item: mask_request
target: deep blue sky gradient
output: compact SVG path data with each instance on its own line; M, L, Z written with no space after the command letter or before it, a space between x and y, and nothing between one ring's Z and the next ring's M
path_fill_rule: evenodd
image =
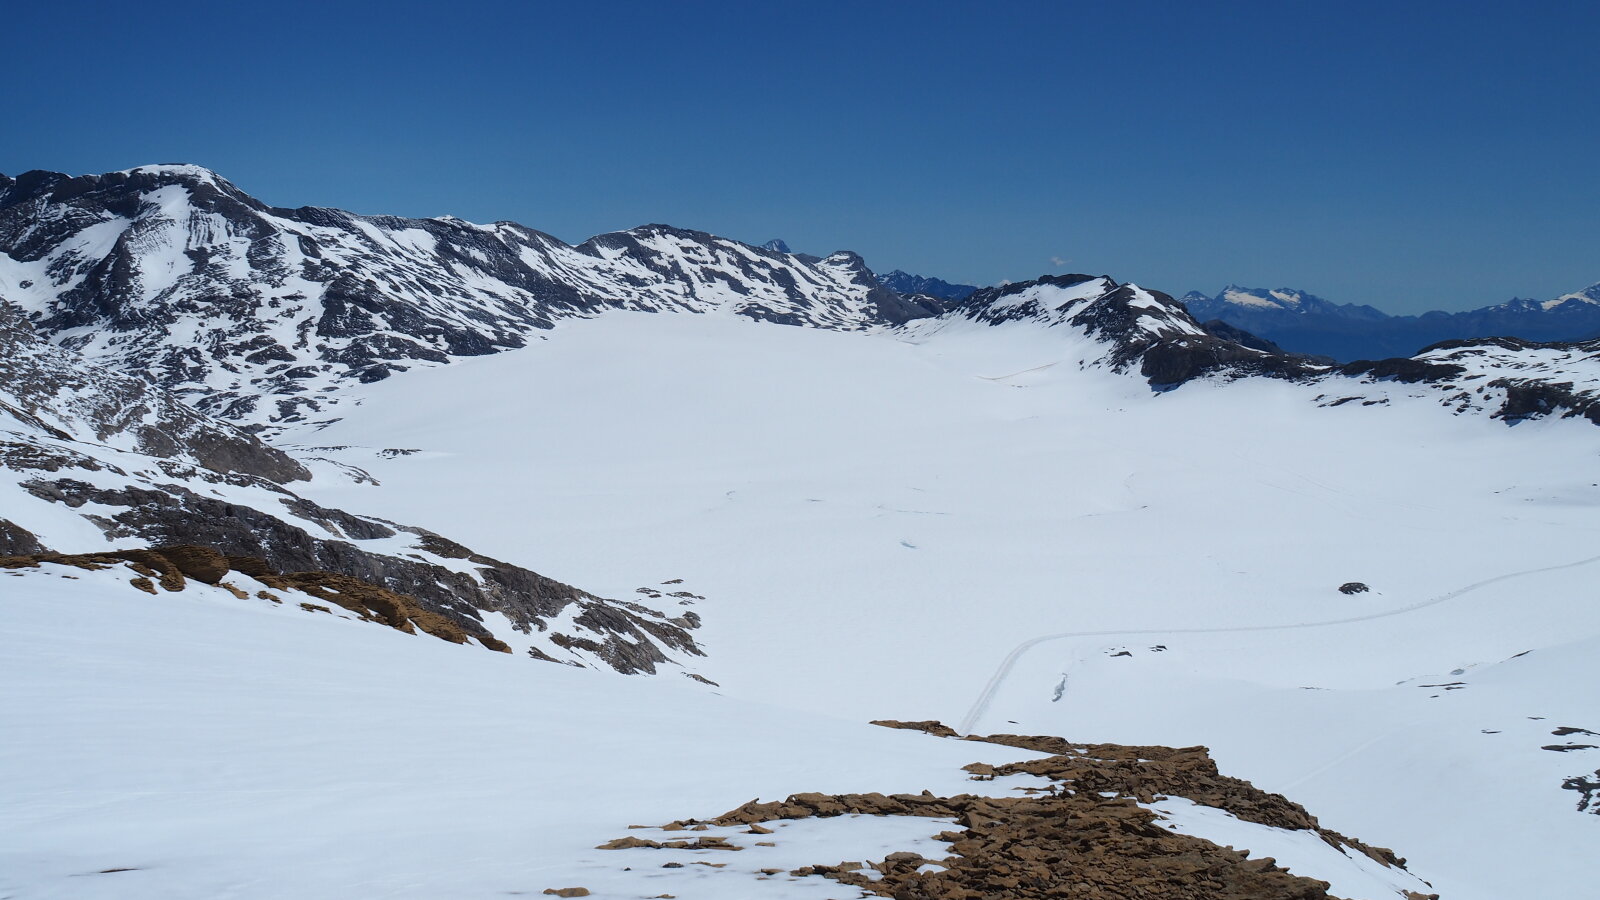
M1106 274L1175 293L1238 284L1301 287L1335 301L1369 303L1393 312L1476 307L1518 295L1549 298L1600 279L1600 3L827 3L613 3L304 3L20 4L8 10L2 66L11 89L0 119L0 171L101 172L173 160L207 165L274 206L331 205L361 212L519 221L567 240L657 221L757 242L776 236L807 252L857 249L878 270L896 268L981 284L1071 270Z

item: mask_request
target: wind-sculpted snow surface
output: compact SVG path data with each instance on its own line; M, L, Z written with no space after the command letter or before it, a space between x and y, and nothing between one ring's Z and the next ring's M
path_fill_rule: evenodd
M654 225L598 236L575 247L515 223L477 225L453 218L407 219L316 208L270 209L209 170L193 166L150 166L97 177L35 172L0 179L0 293L24 307L44 334L96 362L150 375L204 412L256 427L316 417L344 382L377 380L413 366L519 347L557 320L612 309L730 313L770 321L852 331L928 313L879 285L858 255L842 252L822 259L766 250L699 232Z

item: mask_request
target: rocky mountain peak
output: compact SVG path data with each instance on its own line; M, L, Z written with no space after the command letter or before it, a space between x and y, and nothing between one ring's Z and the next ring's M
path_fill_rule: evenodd
M881 284L903 294L920 294L946 301L965 299L978 289L976 285L959 284L948 282L941 279L915 275L897 269L885 274L881 273L877 276Z

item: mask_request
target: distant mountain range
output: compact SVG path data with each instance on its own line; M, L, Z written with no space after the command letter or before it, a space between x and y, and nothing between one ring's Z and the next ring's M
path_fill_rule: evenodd
M1600 419L1600 392L1579 388L1566 370L1548 370L1529 340L1572 340L1600 332L1600 286L1542 303L1520 300L1468 313L1392 317L1370 307L1333 304L1300 291L1227 288L1215 298L1169 295L1095 275L1064 275L982 289L898 271L875 274L858 253L800 254L778 239L759 246L658 223L594 237L575 246L518 223L475 224L449 216L427 219L359 215L327 207L275 208L251 197L211 170L191 165L160 165L86 177L39 171L0 177L0 294L21 326L85 362L158 386L195 411L268 440L290 425L331 421L347 385L381 380L414 368L523 347L560 321L618 311L733 314L775 324L843 331L925 330L964 321L1075 332L1091 340L1082 363L1138 372L1159 391L1196 378L1261 376L1328 384L1330 397L1350 398L1395 379L1437 399L1461 396L1457 375L1483 368L1454 409L1487 412L1509 421L1552 413ZM1426 344L1494 337L1409 358ZM1557 350L1587 361L1592 345ZM1333 359L1384 361L1337 367Z
M976 285L953 283L938 278L918 275L897 269L887 273L873 272L880 285L903 295L914 295L944 301L963 301L979 289ZM759 245L760 249L777 253L790 254L802 257L807 256L796 252L782 239L773 239Z
M1214 296L1192 291L1180 299L1200 321L1219 320L1271 341L1289 351L1329 357L1342 361L1410 356L1441 341L1505 337L1533 341L1578 341L1600 336L1600 283L1595 285L1545 301L1517 298L1501 304L1460 312L1433 311L1417 316L1392 316L1370 306L1334 303L1300 290L1285 288L1270 290L1230 285Z
M885 286L902 294L920 294L940 299L957 301L966 299L980 288L973 285L951 283L941 279L910 274L900 270L895 270L886 274L881 273L877 274L878 280Z
M1286 351L1341 362L1408 357L1443 341L1509 338L1538 342L1575 342L1600 337L1600 287L1599 283L1549 300L1515 298L1504 303L1461 312L1434 311L1412 316L1393 316L1369 305L1335 303L1302 290L1289 288L1265 289L1229 285L1213 297L1193 290L1179 299L1198 322L1208 323L1209 332L1258 349ZM970 298L980 287L895 270L875 275L880 284L902 295L925 298L922 304L948 306ZM773 241L763 248L788 252L782 241Z

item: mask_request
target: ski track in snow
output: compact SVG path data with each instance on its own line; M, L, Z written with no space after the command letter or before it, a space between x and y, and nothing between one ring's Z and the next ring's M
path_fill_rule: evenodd
M1403 615L1440 604L1496 583L1537 574L1574 568L1600 562L1600 554L1574 562L1511 572L1489 578L1417 603L1382 612L1319 622L1209 628L1195 628L1108 630L1057 633L1035 637L1020 644L1003 660L956 730L964 734L971 734L1017 663L1030 649L1043 643L1070 638L1139 635L1206 634L1257 632L1308 629L1349 624ZM1301 778L1310 778L1315 772Z

